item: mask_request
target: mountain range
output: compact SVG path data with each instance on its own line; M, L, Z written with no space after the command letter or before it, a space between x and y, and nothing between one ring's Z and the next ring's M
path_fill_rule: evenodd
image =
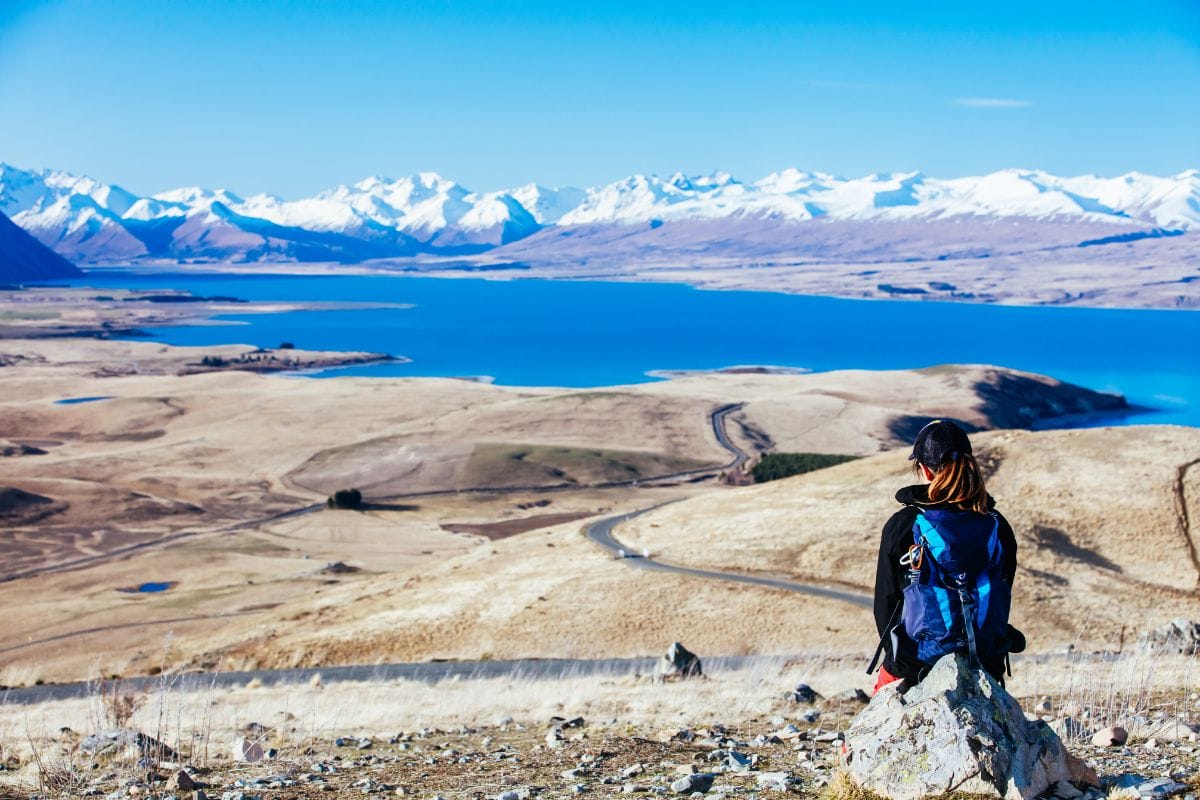
M437 256L579 257L610 250L617 240L643 248L661 246L693 252L709 249L736 254L740 246L756 257L791 253L818 240L840 252L860 246L864 224L887 234L872 238L874 249L902 239L939 240L950 230L953 248L979 240L980 225L988 225L988 239L1002 240L1018 232L1026 238L1044 229L1056 245L1116 243L1200 230L1200 170L1162 177L1135 172L1111 178L1090 176L1064 177L1037 170L1008 169L976 177L938 179L917 172L877 174L851 179L787 168L749 184L721 171L705 176L635 176L594 188L550 188L533 183L505 190L478 193L432 171L396 179L376 176L293 201L266 194L243 197L227 190L187 187L141 197L118 186L55 170L26 170L0 163L0 212L63 256L81 263L260 261L345 262Z

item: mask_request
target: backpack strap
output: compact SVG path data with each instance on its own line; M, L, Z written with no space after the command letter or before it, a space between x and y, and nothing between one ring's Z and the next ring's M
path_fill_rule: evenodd
M948 547L944 539L922 512L916 517L916 526L921 533L917 545L928 551L931 557L940 569L941 565L941 559ZM948 591L935 591L940 612L948 632L953 628L954 616L950 605Z
M991 582L986 569L980 573L976 582L978 601L976 612L977 625L982 628L985 623L987 615L991 590ZM993 513L994 523L988 544L989 559L994 564L998 563L1001 552L998 532L999 528L999 518Z

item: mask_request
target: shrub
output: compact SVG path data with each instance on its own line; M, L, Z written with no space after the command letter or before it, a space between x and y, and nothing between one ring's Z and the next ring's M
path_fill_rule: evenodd
M756 482L760 483L784 478L825 468L856 459L858 457L836 454L812 453L766 453L750 471Z
M356 489L345 489L337 491L327 499L327 507L332 509L355 510L361 509L362 505L362 495L360 491Z
M280 343L278 349L283 350L288 350L295 349L295 344L289 341L285 341Z

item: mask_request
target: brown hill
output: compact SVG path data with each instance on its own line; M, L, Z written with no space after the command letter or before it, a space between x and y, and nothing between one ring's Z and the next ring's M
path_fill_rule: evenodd
M772 590L635 569L594 546L576 524L525 534L472 551L404 580L382 575L323 592L319 598L289 606L279 621L252 638L225 637L226 651L240 665L404 660L430 658L602 657L652 654L674 639L707 653L868 653L875 643L870 612L847 604ZM1197 534L1189 526L1200 491L1200 430L1165 426L979 434L976 445L991 474L991 488L1016 529L1021 551L1013 622L1029 635L1031 654L1058 651L1071 644L1086 648L1115 647L1169 618L1195 613L1198 598ZM893 452L775 483L701 495L660 509L617 528L620 539L665 561L720 570L774 575L868 592L872 581L881 524L897 506L891 494L909 480L904 453Z

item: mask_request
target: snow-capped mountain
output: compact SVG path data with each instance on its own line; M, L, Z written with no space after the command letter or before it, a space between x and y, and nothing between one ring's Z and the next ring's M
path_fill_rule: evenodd
M188 187L141 197L116 186L54 170L23 170L0 163L0 211L59 253L81 262L108 262L144 259L346 261L433 254L456 255L475 254L529 240L519 251L552 238L553 229L571 230L579 242L598 230L626 226L667 227L656 239L686 229L690 249L703 248L707 229L728 248L737 232L753 226L759 245L775 230L783 251L796 236L795 225L835 221L850 223L989 223L1001 220L1026 221L1054 226L1112 226L1116 233L1200 229L1200 172L1192 170L1164 178L1135 172L1113 178L1090 176L1063 177L1036 170L1004 170L976 177L938 179L916 172L877 174L847 179L824 173L786 169L749 184L721 171L702 176L636 176L588 189L546 187L532 183L509 190L476 192L431 171L394 179L378 176L330 189L308 198L288 200L264 193L244 198L230 191Z

